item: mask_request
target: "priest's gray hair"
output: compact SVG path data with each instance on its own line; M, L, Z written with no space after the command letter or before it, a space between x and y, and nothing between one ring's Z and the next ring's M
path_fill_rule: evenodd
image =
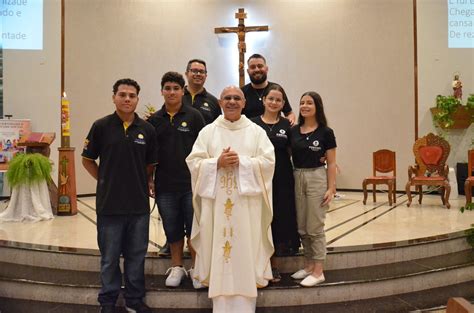
M234 85L230 85L230 86L225 87L221 93L220 98L222 101L223 97L224 93L225 93L229 90L233 89L237 90L240 95L244 101L245 99L245 98L244 94L240 88Z

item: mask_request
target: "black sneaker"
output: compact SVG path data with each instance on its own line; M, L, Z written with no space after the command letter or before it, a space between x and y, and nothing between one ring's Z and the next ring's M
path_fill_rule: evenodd
M159 250L158 255L161 256L170 256L171 254L170 249L170 247L167 241L164 246Z
M151 308L146 305L145 303L141 302L131 305L128 305L127 303L126 308L127 312L132 313L152 313L152 312Z
M101 305L100 309L100 313L115 313L115 305Z

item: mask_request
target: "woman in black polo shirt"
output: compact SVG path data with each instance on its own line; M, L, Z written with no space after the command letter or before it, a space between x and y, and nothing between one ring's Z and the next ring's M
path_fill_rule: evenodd
M333 199L336 189L335 183L336 169L336 143L333 130L328 127L321 97L315 92L310 91L303 94L300 101L300 112L298 124L290 130L291 146L294 168L296 206L298 230L303 244L305 260L305 267L293 274L292 278L299 280L302 286L311 287L321 283L325 280L323 272L323 263L326 257L326 241L324 227L325 217L329 202ZM321 161L321 157L326 157L327 169Z

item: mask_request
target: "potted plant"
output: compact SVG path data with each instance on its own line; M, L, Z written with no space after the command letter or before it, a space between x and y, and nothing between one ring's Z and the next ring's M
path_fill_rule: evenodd
M446 96L438 95L436 98L436 107L431 109L435 126L445 129L464 129L469 127L474 120L474 94L470 94L466 106L463 106L461 100L452 96Z
M471 228L470 228L465 231L466 235L466 239L469 244L474 248L474 224L471 224ZM470 203L460 208L460 212L463 213L466 211L473 211L474 209L474 203Z

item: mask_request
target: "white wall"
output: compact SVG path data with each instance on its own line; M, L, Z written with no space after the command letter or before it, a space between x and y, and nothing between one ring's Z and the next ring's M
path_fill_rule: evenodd
M237 25L233 15L239 7L244 7L248 13L247 25L269 25L271 32L248 34L247 57L255 51L266 56L270 68L269 79L281 83L287 91L294 110L298 110L299 97L304 91L315 90L322 95L330 125L335 130L338 146L337 159L342 172L338 179L338 188L361 188L362 178L371 172L371 152L380 148L387 148L397 151L400 177L413 159L410 151L414 136L413 103L413 45L412 0L360 0L278 1L272 0L250 1L168 1L66 0L66 90L72 104L72 142L79 150L92 122L98 118L113 111L111 100L111 87L115 80L127 76L135 79L142 85L141 104L151 103L162 106L159 84L162 74L169 70L184 71L188 59L197 57L207 60L209 73L207 89L218 95L224 86L238 83L237 70L237 35L214 35L214 27ZM78 193L94 192L94 181L78 166ZM399 179L399 189L403 188L403 179Z
M463 83L463 103L465 104L468 94L474 94L474 49L448 48L447 9L447 0L418 0L418 39L419 91L419 137L423 136L430 132L436 133L432 120L432 116L428 108L436 106L435 99L438 94L449 95L453 93L451 84L455 72L458 72ZM474 137L474 123L466 130L449 130L446 137L452 147L448 163L453 168L457 162L467 162L467 152Z
M76 147L76 170L79 194L95 192L95 183L80 166L80 154L84 138L92 122L98 118L113 111L111 100L111 87L116 78L133 77L142 84L140 112L147 103L162 106L159 84L162 74L169 70L184 71L188 59L198 57L208 61L209 76L206 87L217 96L225 85L238 84L237 65L237 36L232 34L214 35L214 27L237 25L233 15L239 7L244 7L248 13L247 25L269 25L271 32L247 34L247 55L257 52L266 56L270 68L269 79L282 84L287 91L293 107L297 112L299 97L304 91L315 90L322 94L330 124L335 129L338 145L337 159L342 172L338 178L338 188L361 188L361 180L371 172L371 151L384 147L397 151L398 189L403 189L406 167L414 161L411 150L414 137L414 101L412 0L400 0L227 1L207 0L196 1L134 0L66 0L66 90L71 101L72 144ZM32 118L35 131L55 131L59 137L60 73L60 0L45 0L45 34L43 51L4 51L4 114L13 114L15 118ZM464 84L464 94L474 93L474 49L447 49L446 0L418 0L419 132L420 137L433 129L429 110L437 94L449 94L453 71L459 71ZM463 159L474 130L472 125L469 130L451 132L452 153L450 165ZM52 159L57 160L58 137L53 147Z
M51 159L57 163L58 157L57 147L60 146L60 107L61 103L60 72L60 64L61 60L60 51L61 17L60 0L44 0L44 27L43 50L4 50L4 114L11 114L16 119L31 119L32 130L38 132L55 132L57 137L51 147ZM57 181L57 164L54 165L52 177Z

